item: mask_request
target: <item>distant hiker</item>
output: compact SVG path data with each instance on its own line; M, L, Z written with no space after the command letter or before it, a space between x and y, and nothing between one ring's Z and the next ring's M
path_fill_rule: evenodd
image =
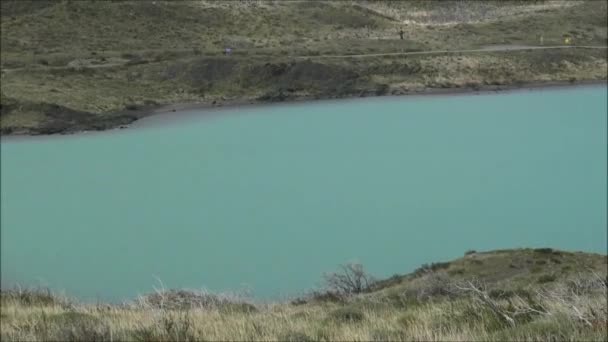
M544 36L542 35L540 35L539 42L540 40L540 45L544 45Z
M404 39L403 35L404 37L404 32L402 28L399 33L401 41L402 40Z
M227 47L227 48L224 49L224 54L226 55L230 55L232 51L232 49Z

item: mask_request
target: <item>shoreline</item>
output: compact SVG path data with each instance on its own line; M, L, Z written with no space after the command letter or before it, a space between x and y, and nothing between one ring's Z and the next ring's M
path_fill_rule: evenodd
M247 109L279 104L302 104L332 100L342 100L362 98L436 96L482 95L496 93L506 93L516 91L553 89L608 85L608 79L603 80L555 81L517 83L505 85L481 85L473 87L426 88L387 94L376 94L375 90L362 91L358 94L348 94L344 96L328 94L323 96L289 96L276 100L242 99L227 99L220 102L180 102L172 104L164 104L146 107L135 110L125 110L114 113L118 115L128 115L135 118L128 123L118 123L105 129L80 130L76 131L68 128L59 133L47 134L13 133L1 135L0 140L29 139L35 137L70 136L86 134L102 133L120 130L141 128L150 125L144 122L147 118L166 116L171 113L180 114L191 111L205 111L195 115L216 114L221 111L240 108ZM181 118L167 118L172 121Z
M258 305L269 304L287 303L299 298L304 298L312 294L323 292L324 288L314 287L309 289L278 294L270 297L261 297L249 292L246 287L221 289L215 290L203 287L199 288L185 287L174 287L166 288L162 287L160 291L171 292L188 292L193 294L214 295L226 295L235 296ZM157 292L153 286L149 289L140 291L129 296L124 296L120 298L97 298L75 295L64 289L58 289L50 286L32 285L14 283L9 286L0 286L0 294L15 291L40 291L83 304L102 303L106 305L115 305L120 306L137 301L138 299ZM521 247L473 250L474 257L479 256L506 253L510 254L532 252L546 252L571 255L585 255L597 258L608 258L607 254L595 251L576 249L569 249L535 246L519 246ZM424 269L426 264L422 264L413 269L395 273L391 276L382 277L375 280L375 286L370 287L367 292L361 293L369 293L385 287L390 287L394 280L395 276L402 279L419 275L420 269ZM435 261L429 261L430 264L436 263L440 264L444 263L448 264L460 259L467 259L466 251L464 257L460 255Z

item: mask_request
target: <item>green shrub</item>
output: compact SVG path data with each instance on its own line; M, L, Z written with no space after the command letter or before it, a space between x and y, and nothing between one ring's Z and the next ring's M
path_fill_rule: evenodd
M416 325L417 319L416 315L412 312L407 312L403 314L397 319L397 321L401 327L408 329L406 328L408 328Z
M465 273L465 269L463 268L456 268L454 269L448 270L448 274L453 276L456 275L461 275Z
M542 267L536 266L535 266L531 268L530 271L532 273L538 273L542 271Z
M132 337L137 341L161 341L174 342L182 341L193 342L199 340L194 333L193 324L187 311L179 314L167 312L165 312L161 319L154 324L141 327L132 332Z
M425 264L422 265L414 271L415 276L416 275L421 275L426 273L433 272L443 269L450 268L448 267L452 264L449 262L435 262L437 263Z
M231 313L253 313L258 312L258 311L257 307L252 304L246 303L224 303L219 306L219 310L222 312Z
M68 303L65 299L53 294L49 289L9 289L9 290L0 290L0 301L2 303L11 301L19 303L26 306L45 306L62 305Z
M548 255L546 254L553 254L554 252L555 251L551 248L537 248L533 250L534 252L535 253L543 255L542 254Z
M64 313L47 316L43 315L41 326L38 327L38 333L43 336L47 336L47 339L57 341L110 341L111 337L110 328L104 321L99 318L89 314L77 312L66 312Z
M410 339L406 332L402 330L391 330L375 329L370 334L370 341L406 341Z
M554 275L546 274L545 275L541 275L537 280L538 283L545 283L552 282L556 280L556 278Z
M364 321L363 320L365 316L363 312L357 309L350 307L344 307L333 311L329 314L329 318L334 321L345 323L352 323Z
M592 334L591 329L585 329L585 326L566 317L557 316L550 319L551 320L533 321L526 324L522 324L499 331L491 335L491 340L500 341L528 341L532 340L539 341L561 341L584 340L602 340L597 338L582 338L578 335L587 331Z
M460 310L456 309L453 311L446 314L446 321L458 326L467 326L471 328L484 328L482 329L489 332L503 329L508 326L508 323L488 307L470 304L466 304Z
M279 337L278 341L293 342L309 342L314 341L312 337L309 336L302 332L294 331L288 331Z

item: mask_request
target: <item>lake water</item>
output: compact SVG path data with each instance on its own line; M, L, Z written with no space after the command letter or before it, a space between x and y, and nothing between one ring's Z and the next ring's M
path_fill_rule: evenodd
M205 288L215 291L250 289L254 296L269 299L298 293L318 285L322 272L335 270L337 265L356 259L378 278L408 272L425 263L459 257L468 249L482 250L521 247L548 247L606 253L607 91L605 86L584 87L459 96L384 97L221 110L214 114L178 114L184 118L158 123L170 116L153 117L141 128L91 134L3 140L1 147L1 285L49 286L84 299L122 300L158 287Z

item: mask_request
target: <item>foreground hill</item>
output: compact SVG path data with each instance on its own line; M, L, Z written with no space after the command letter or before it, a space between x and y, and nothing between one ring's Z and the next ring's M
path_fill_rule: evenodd
M162 291L141 297L132 302L121 304L81 304L43 292L31 291L5 290L1 293L1 341L113 340L118 341L238 341L242 340L267 341L405 341L418 340L505 341L509 340L542 341L602 341L606 339L608 317L607 290L608 256L578 252L574 253L543 248L492 251L479 253L470 250L463 258L424 266L409 275L397 275L357 291L319 291L285 302L257 304L236 295L216 295L201 291Z
M190 103L212 105L319 98L414 93L437 89L494 89L536 83L606 79L606 47L608 26L605 1L342 1L28 1L2 0L1 5L1 89L0 125L2 134L46 134L106 129L128 124L160 105ZM511 50L528 46L541 46L545 49ZM230 56L222 53L227 47L232 49ZM422 54L394 55L409 52L423 52Z

